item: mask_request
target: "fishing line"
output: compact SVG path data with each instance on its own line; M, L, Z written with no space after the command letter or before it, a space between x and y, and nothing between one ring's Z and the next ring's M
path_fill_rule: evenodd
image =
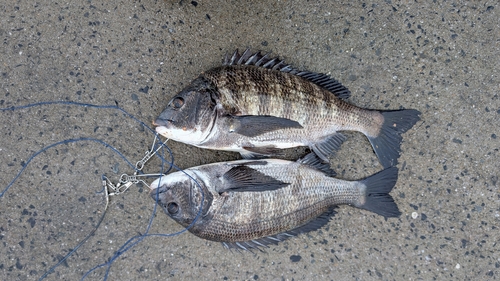
M69 101L45 101L43 102L39 102L21 106L13 106L5 108L0 108L0 112L8 111L12 111L34 107L38 106L47 105L61 104L66 105L73 105L92 108L105 109L115 109L120 111L140 124L146 128L154 134L156 134L155 130L151 128L143 122L134 116L118 106L118 102L115 101L116 105L99 105Z
M106 147L111 149L127 162L131 167L135 169L135 166L120 152L115 148L109 144L101 140L93 138L81 137L83 138L68 139L54 143L43 148L31 155L24 165L18 173L11 181L7 186L0 194L0 198L2 197L21 175L27 167L28 165L35 157L51 148L59 145L82 141L91 141L99 143Z
M107 279L112 263L120 256L136 245L148 236L155 236L172 237L183 233L190 229L200 217L202 212L202 207L198 212L192 223L182 230L171 234L148 234L156 213L159 195L159 189L157 189L156 198L153 211L144 234L132 237L123 244L107 262L96 266L83 275L82 280L86 278L87 275L101 267L107 266L104 280L108 280ZM0 199L4 195L26 169L28 165L35 157L53 147L64 144L83 141L89 141L98 143L103 145L119 155L122 159L138 173L143 172L134 165L119 151L116 148L102 140L86 137L80 137L82 138L68 139L54 143L43 148L31 155L18 173L0 194ZM115 105L99 105L69 101L44 101L21 106L14 106L6 108L0 108L0 112L13 111L44 105L56 105L60 104L102 109L116 109L146 128L159 139L158 134L143 122L134 116L118 106L117 101ZM202 195L201 202L203 206L204 198L204 193L200 185L192 176L173 164L174 158L171 149L164 143L160 141L158 145L161 149L161 154L155 153L155 155L161 159L160 182L163 174L168 173L172 168L182 172L192 179L200 190ZM84 239L55 265L50 268L39 280L44 279L72 255L92 237L95 233L104 219L109 205L109 192L105 183L105 175L102 176L104 190L106 198L106 205L102 215L94 228L86 238ZM165 147L167 150L171 161L165 160ZM169 167L165 172L164 170L164 163L168 163ZM154 143L153 148L158 147Z
M56 105L60 104L65 105L74 105L84 107L103 109L114 109L118 110L144 127L157 136L156 132L146 124L140 120L117 105L99 105L69 101L44 101L25 105L21 106L13 106L5 108L0 108L0 112L11 111L26 109L33 107L47 105ZM139 172L134 165L133 166L129 160L115 148L108 144L103 141L91 138L81 138L79 139L63 140L63 141L52 144L42 149L31 156L21 170L0 194L0 199L4 195L22 173L25 169L27 165L34 157L50 148L61 144L79 141L82 140L90 140L98 142L112 149L116 153L122 157L135 170ZM171 158L173 156L169 148L168 148ZM168 147L162 143L161 143L163 147ZM174 162L173 158L172 158L172 163ZM162 162L166 159L162 159Z
M107 266L104 278L103 280L107 280L112 263L119 257L133 247L143 240L147 237L154 236L167 237L171 237L179 235L189 230L196 222L202 214L203 209L201 206L197 214L192 222L188 226L181 230L177 232L169 234L149 234L149 231L156 213L158 204L159 194L159 188L157 188L155 201L154 208L147 227L145 233L141 235L135 236L126 241L115 253L107 262L96 266L83 275L81 279L82 281L91 273L99 268ZM200 184L190 175L172 163L166 162L173 168L183 173L193 180L201 192L201 205L203 206L205 196L202 188ZM163 166L164 162L162 161L161 169L163 170ZM161 175L159 178L159 182L161 182Z

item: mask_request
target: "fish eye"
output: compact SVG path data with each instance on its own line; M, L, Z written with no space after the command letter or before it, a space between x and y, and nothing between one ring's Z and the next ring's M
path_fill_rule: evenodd
M174 215L172 214L176 214L179 210L179 207L177 203L173 202L169 202L167 205L167 211L168 213Z
M181 97L175 97L172 101L172 103L170 103L174 106L173 107L177 109L181 108L184 104L184 99Z

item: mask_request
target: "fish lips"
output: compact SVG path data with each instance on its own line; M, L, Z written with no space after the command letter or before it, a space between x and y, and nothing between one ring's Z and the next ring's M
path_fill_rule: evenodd
M160 207L161 207L166 211L165 206L166 208L167 203L170 202L174 201L174 197L172 193L172 190L166 185L162 185L161 187L155 188L150 191L150 197L158 203Z
M207 136L210 131L204 131L200 129L200 127L195 124L181 124L175 121L171 120L166 120L162 118L157 118L152 124L158 127L154 128L156 132L166 138L192 145L199 145Z
M150 195L155 201L156 199L157 193L159 197L158 199L159 203L165 199L173 199L171 198L165 198L171 196L172 198L172 195L168 183L169 182L165 182L167 176L163 176L153 181L150 185Z
M157 118L154 122L153 120L153 125L156 126L161 126L165 127L169 126L172 122L171 120L167 120L162 118Z
M159 134L167 138L171 138L173 135L175 128L175 127L172 121L170 120L166 120L161 118L157 118L153 123L154 126L156 126L155 131Z

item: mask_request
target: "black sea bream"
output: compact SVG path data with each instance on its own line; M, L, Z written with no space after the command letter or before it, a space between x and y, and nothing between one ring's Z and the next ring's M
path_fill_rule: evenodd
M199 217L188 231L201 238L221 242L227 247L247 250L277 243L287 238L301 233L318 229L328 223L329 219L334 213L333 208L338 205L346 204L373 212L386 217L398 217L400 213L396 204L389 194L396 182L398 171L396 167L391 167L360 181L347 181L331 177L332 172L327 164L322 163L316 155L311 153L297 162L273 159L261 160L242 160L204 165L169 174L154 181L151 185L151 197L159 202L166 214L184 227L188 227L199 213Z
M420 112L416 110L380 111L359 108L342 100L349 97L350 92L338 82L327 75L297 70L278 59L271 59L259 53L252 54L247 50L241 55L236 51L231 58L226 57L223 66L213 68L203 73L177 95L171 99L166 108L154 122L158 133L170 139L203 148L240 152L244 158L275 155L282 149L300 146L308 146L326 163L331 152L336 150L345 139L338 131L348 130L361 132L367 136L383 167L387 168L396 164L400 153L401 135L413 126L419 119Z

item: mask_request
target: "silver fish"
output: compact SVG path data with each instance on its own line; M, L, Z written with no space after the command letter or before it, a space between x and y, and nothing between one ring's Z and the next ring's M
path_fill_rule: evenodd
M316 230L327 224L337 205L346 204L373 212L386 217L398 217L401 213L389 193L396 183L398 171L396 167L391 167L360 181L348 181L330 177L333 171L314 154L310 154L296 162L275 159L259 160L243 160L202 165L164 176L154 181L151 185L150 195L164 209L165 213L185 228L194 222L189 231L200 238L223 243L225 247L247 250L267 246L304 232Z
M384 169L396 165L400 152L401 134L410 129L419 119L420 112L416 110L380 111L359 108L344 101L350 94L349 90L328 75L296 70L277 58L271 59L259 52L253 54L248 50L241 55L236 51L231 58L227 56L222 66L213 68L203 73L184 89L170 100L166 108L154 122L158 133L170 139L203 148L240 152L244 159L278 154L280 149L302 146L308 146L326 163L331 153L339 148L345 138L339 131L348 130L363 132L368 138Z

